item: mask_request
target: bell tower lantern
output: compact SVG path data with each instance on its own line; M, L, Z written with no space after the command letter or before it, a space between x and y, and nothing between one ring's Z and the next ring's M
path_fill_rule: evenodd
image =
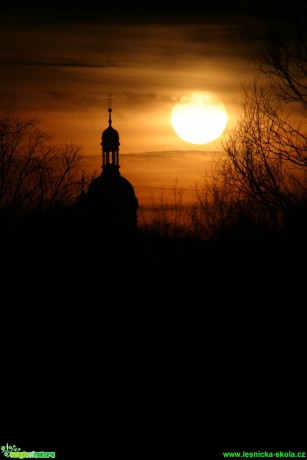
M108 128L102 132L102 139L101 143L102 149L102 167L103 173L110 173L114 174L119 173L119 148L120 144L119 139L119 132L112 127L112 118L111 116L112 112L111 103L111 99L109 99L109 109L108 107L109 118L108 122L109 124Z

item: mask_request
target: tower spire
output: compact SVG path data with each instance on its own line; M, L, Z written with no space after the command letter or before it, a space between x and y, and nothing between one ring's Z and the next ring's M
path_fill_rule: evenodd
M108 104L109 120L108 120L110 128L112 124L111 114L112 112L112 104L113 98L112 100L110 93L107 100Z

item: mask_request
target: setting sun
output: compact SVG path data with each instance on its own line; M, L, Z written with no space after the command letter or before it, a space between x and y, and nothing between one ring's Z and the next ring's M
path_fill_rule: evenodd
M227 113L225 107L218 97L208 92L192 92L180 98L179 102L175 104L172 111L171 118L171 122L174 130L181 139L192 144L206 144L216 139L222 134L226 127L228 119Z

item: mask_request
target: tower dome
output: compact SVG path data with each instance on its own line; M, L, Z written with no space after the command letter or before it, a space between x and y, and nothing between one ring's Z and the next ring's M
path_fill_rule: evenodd
M103 131L102 136L102 141L101 143L103 151L114 151L119 149L120 142L119 141L119 132L112 127L112 122L111 115L112 109L110 108L108 109L109 113L109 127Z

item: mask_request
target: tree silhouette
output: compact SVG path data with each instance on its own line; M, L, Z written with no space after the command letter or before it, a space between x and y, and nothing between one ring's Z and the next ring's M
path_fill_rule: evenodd
M307 30L306 23L307 9L306 2L299 0L294 2L288 0L283 2L265 2L265 9L261 24L257 26L255 36L258 45L256 55L256 65L262 73L266 75L273 84L277 91L276 93L279 99L285 102L291 102L298 103L303 109L307 109Z
M307 202L306 178L307 156L306 108L307 100L307 37L305 24L306 6L301 2L285 2L275 10L269 10L260 24L258 23L253 38L257 38L257 49L255 57L256 65L263 75L243 89L241 109L236 127L230 132L223 145L226 156L219 164L219 178L244 196L261 204L276 220L289 222L292 218L305 221Z
M2 217L9 221L26 214L36 212L47 212L57 207L68 206L75 202L83 187L85 174L81 169L82 156L80 147L74 144L67 144L60 146L50 144L50 136L39 128L39 119L33 118L24 120L14 114L9 113L1 115L0 122L0 206Z
M271 88L257 82L245 89L242 104L242 111L235 130L230 133L224 145L227 156L226 160L222 162L220 172L235 189L242 191L248 196L252 197L265 206L273 211L285 212L289 208L298 207L306 199L305 174L307 163L307 157L306 153L307 137L301 129L301 125L297 122L281 108L279 101L275 98Z

